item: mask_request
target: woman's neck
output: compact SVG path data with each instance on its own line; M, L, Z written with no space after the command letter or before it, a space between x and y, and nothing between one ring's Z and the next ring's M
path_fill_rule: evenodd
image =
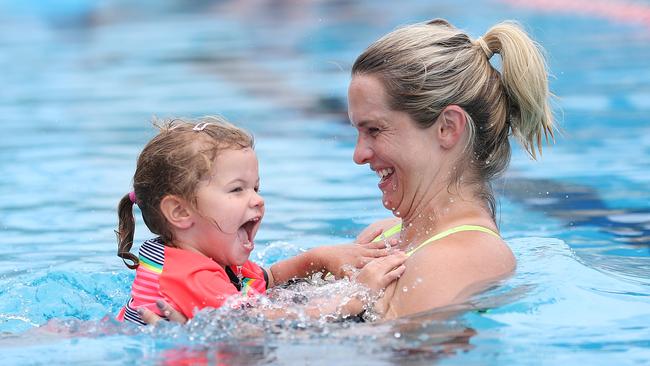
M481 200L477 198L475 190L458 187L454 191L446 189L440 191L428 199L422 201L413 210L402 217L402 231L400 236L403 249L422 242L439 232L458 225L469 224L479 224L491 227L495 226L492 216Z

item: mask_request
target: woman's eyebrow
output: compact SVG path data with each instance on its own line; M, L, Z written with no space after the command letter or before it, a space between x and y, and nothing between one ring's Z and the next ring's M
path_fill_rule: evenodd
M375 121L369 120L363 120L356 124L352 123L355 127L359 128L363 128L367 126L366 125L373 123Z

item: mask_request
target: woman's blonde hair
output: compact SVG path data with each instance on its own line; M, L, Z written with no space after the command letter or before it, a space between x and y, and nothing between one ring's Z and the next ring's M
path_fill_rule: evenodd
M373 43L355 60L351 75L370 75L378 77L386 88L391 109L408 113L422 129L433 125L444 108L450 105L458 105L464 110L469 126L469 143L467 147L471 153L461 158L456 174L450 183L459 182L461 175L465 183L478 183L481 188L479 194L488 204L493 216L496 212L496 206L489 182L506 170L510 160L510 147L508 136L513 133L534 160L542 148L542 136L553 139L553 120L549 100L548 79L545 62L540 47L514 22L503 22L495 25L483 36L473 40L465 33L444 20L438 19L426 23L416 24L397 29ZM501 54L501 73L489 61L493 54ZM466 175L467 167L472 174Z
M182 198L196 206L196 193L199 182L214 175L213 164L219 152L228 149L254 148L254 139L248 132L229 123L221 117L210 116L197 119L177 119L154 121L154 125L159 128L159 133L144 148L139 156L133 180L134 195L128 194L122 197L118 205L118 254L129 268L134 269L138 266L138 257L130 252L132 246L135 227L133 212L133 204L137 203L145 223L151 232L160 236L165 244L173 247L173 234L160 208L160 202L166 195L173 195ZM134 196L137 202L131 201Z

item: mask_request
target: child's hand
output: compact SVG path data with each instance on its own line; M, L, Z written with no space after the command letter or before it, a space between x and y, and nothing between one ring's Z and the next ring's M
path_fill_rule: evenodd
M380 258L377 258L368 263L358 274L355 279L355 281L368 287L372 292L376 293L386 288L391 283L399 278L404 272L406 268L403 264L408 257L403 251Z
M354 243L320 247L314 249L314 255L318 260L322 268L328 271L338 278L349 276L354 270L362 268L374 259L385 257L393 251L388 247L386 243L382 241L373 243L359 244Z
M157 306L160 310L171 322L176 323L182 324L186 323L188 319L181 313L162 300L157 300L156 303ZM144 307L138 309L139 314L145 323L149 325L156 325L160 321L164 319L153 312Z

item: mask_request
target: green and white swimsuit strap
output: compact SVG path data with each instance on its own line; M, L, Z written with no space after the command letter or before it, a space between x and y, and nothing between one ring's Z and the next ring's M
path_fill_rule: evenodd
M428 239L415 248L407 252L406 255L410 256L423 247L435 241L443 238L455 233L467 231L477 231L486 233L494 236L500 239L500 235L492 230L482 226L474 225L461 225L449 229L439 233ZM383 233L372 241L375 242L382 240L391 236L401 231L402 226L401 223L392 227Z

